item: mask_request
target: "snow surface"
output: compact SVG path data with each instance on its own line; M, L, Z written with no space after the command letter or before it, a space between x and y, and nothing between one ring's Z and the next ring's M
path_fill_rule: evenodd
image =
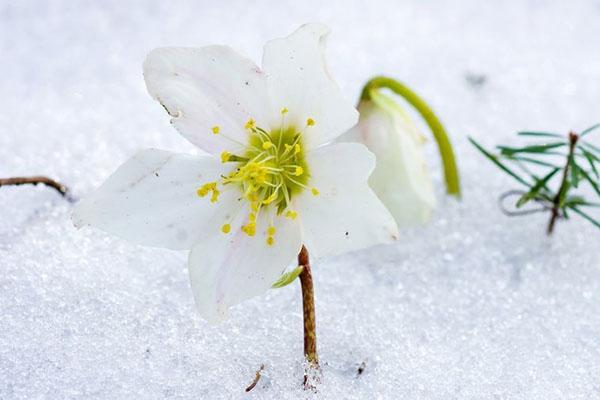
M461 203L445 198L434 145L428 149L441 203L434 219L427 227L404 229L398 244L314 262L319 347L325 379L316 396L304 393L300 385L302 373L301 305L298 284L269 292L234 309L228 323L212 328L195 315L183 253L135 246L92 230L77 231L68 219L72 206L48 188L2 187L0 194L0 399L219 399L291 399L309 397L328 399L541 399L600 398L600 233L581 219L559 224L552 240L543 236L547 215L512 220L498 211L496 196L514 185L475 151L465 138L470 134L488 146L510 139L518 129L580 130L600 120L600 1L321 1L256 2L102 1L4 1L0 5L0 176L47 174L66 182L78 197L86 195L120 164L139 149L150 147L187 152L193 148L169 126L167 115L145 92L140 66L148 50L163 45L229 44L259 61L264 41L288 34L303 22L317 20L329 24L333 31L329 45L330 66L346 94L357 99L362 82L381 72L405 80L428 100L445 122L458 152L465 194ZM265 375L249 395L243 392L261 363L266 365ZM366 371L358 378L355 369L365 361Z

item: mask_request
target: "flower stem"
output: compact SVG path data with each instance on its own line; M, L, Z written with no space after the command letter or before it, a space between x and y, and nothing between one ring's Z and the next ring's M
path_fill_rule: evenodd
M303 245L298 257L298 264L304 268L299 276L301 285L303 308L304 336L304 351L306 359L312 366L318 366L318 360L316 334L315 304L314 299L313 281L311 271L308 250Z
M579 136L573 132L569 132L569 150L567 158L566 164L563 170L563 174L561 184L558 191L553 200L553 206L551 210L551 217L547 229L547 235L550 236L553 232L556 222L559 216L559 212L561 205L562 199L565 197L566 193L564 193L568 188L568 179L567 179L571 163L574 157L574 153L575 149Z
M361 96L361 100L370 100L370 91L380 88L388 88L398 95L402 97L418 111L425 121L431 130L436 141L443 164L447 193L459 197L461 193L459 176L454 154L453 149L447 134L442 124L433 111L425 101L407 86L394 79L383 76L377 76L368 81L364 87Z
M16 185L33 184L42 184L52 188L59 192L63 197L68 197L67 194L68 190L66 186L56 181L44 176L32 176L30 177L20 177L4 178L0 178L0 186Z
M299 277L301 286L303 305L304 343L304 354L308 365L305 368L303 385L305 390L316 390L316 384L321 383L321 373L317 351L316 328L314 293L312 276L309 259L309 253L303 245L298 257L298 264L303 267Z

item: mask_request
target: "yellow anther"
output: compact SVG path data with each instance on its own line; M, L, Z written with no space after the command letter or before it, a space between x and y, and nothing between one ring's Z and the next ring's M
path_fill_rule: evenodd
M220 131L220 127L218 126L213 126L211 129L214 135L215 133L215 135L218 134Z
M291 210L287 210L285 214L285 217L290 219L295 220L297 216L298 215L296 211Z
M255 221L256 223L256 214L252 213L250 213L249 216L249 221L254 223Z
M308 118L306 122L307 124L307 126L314 126L315 124L315 123L314 119L310 118Z
M227 151L223 151L221 154L221 162L224 163L228 161L229 161L230 157L231 157L231 153Z
M221 230L223 233L228 234L231 230L231 225L227 223L227 224L222 225Z
M300 153L301 149L301 148L300 144L296 144L294 147L294 153L296 154Z
M292 148L292 146L286 143L283 145L285 146L285 150L288 151Z
M217 182L210 182L201 186L197 191L197 195L200 197L204 197L211 191L216 191Z
M287 113L288 113L289 110L285 107L281 109L281 114L283 115Z
M267 245L272 246L274 243L275 242L273 237L272 236L268 236L270 237L267 237L266 241Z
M313 187L312 189L311 187L311 193L315 196L319 195L320 191L319 193L318 189Z
M262 144L262 148L266 150L269 149L275 145L272 142L268 141L267 141Z
M253 223L249 223L249 224L242 226L242 231L248 235L249 236L254 236L256 231L256 225Z
M296 166L295 169L295 176L299 176L303 174L304 171L302 167L300 166Z
M216 189L213 189L212 194L210 201L213 203L217 202L218 201L218 197L220 193L221 192Z
M255 126L255 122L252 118L248 120L245 125L245 129L253 129Z
M267 234L270 236L274 236L276 232L276 228L273 226L269 226L267 229Z

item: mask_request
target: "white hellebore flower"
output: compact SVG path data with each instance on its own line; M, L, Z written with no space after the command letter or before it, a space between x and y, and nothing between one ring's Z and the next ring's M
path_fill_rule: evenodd
M369 184L394 217L399 226L407 226L427 222L436 206L436 201L431 178L428 172L423 151L423 146L426 140L405 110L395 100L378 90L370 90L370 100L361 100L359 105L360 119L358 124L338 140L363 143L376 155L377 161L376 167L369 180Z
M324 44L328 29L320 24L307 24L288 37L268 42L264 49L262 69L227 46L212 46L197 48L158 48L149 54L144 64L144 74L148 91L170 114L172 123L182 135L210 155L193 156L152 149L142 151L124 164L92 195L80 202L74 213L75 226L91 225L139 244L179 250L189 250L189 270L194 297L201 316L213 322L225 319L229 307L269 289L299 252L303 243L314 255L325 256L392 241L397 236L397 227L392 217L368 186L367 181L376 159L363 145L346 143L326 144L357 123L358 113L343 97L324 64Z

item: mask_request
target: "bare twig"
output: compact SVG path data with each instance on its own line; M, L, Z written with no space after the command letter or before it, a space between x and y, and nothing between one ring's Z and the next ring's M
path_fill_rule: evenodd
M49 187L54 189L60 193L65 198L69 199L68 194L68 190L66 186L50 178L43 176L31 176L29 177L22 177L0 178L0 186L19 185L33 184L34 185L38 184L42 184Z
M264 364L261 364L260 368L256 371L256 374L254 379L249 386L246 387L245 392L248 392L255 388L262 375L262 371L263 371L265 367Z

